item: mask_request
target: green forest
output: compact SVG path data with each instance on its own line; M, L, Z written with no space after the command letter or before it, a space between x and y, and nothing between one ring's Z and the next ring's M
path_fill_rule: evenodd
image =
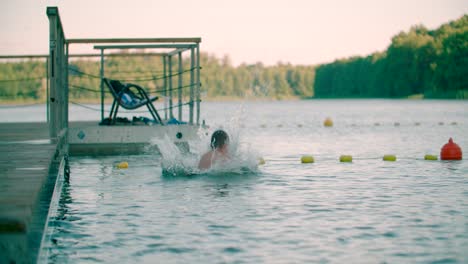
M422 25L415 25L406 32L402 32L393 37L389 46L385 51L373 53L365 57L354 57L339 59L331 63L316 65L294 65L287 63L278 63L272 66L266 66L261 63L233 66L228 55L220 58L207 53L200 53L202 99L253 99L328 98L435 98L468 99L468 14L462 17L431 31ZM47 88L46 62L40 59L14 60L0 60L0 102L45 102ZM160 56L126 56L125 52L120 56L107 57L105 63L105 76L140 85L148 89L150 93L162 92L164 85L164 78L162 78L163 63ZM100 96L99 60L94 58L70 59L69 68L69 92L71 101L96 102ZM187 57L183 62L184 75L181 89L185 97L189 94L190 62ZM172 76L174 87L178 87L178 76ZM173 73L179 69L174 64Z
M402 32L392 38L392 42L386 51L372 54L366 57L355 57L337 60L333 63L321 65L316 68L314 87L314 96L321 98L351 97L370 98L374 97L393 98L400 98L412 96L427 98L453 98L468 99L468 14L459 19L441 26L435 30L429 30L422 25L414 26L407 32Z

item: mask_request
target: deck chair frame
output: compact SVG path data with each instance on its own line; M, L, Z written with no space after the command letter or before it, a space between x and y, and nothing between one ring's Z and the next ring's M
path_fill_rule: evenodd
M133 110L141 107L142 106L146 105L154 120L159 124L163 125L162 120L152 102L157 100L159 98L157 96L149 97L145 90L141 86L134 84L128 83L128 84L120 82L120 81L107 78L103 78L102 80L109 89L114 99L109 116L111 124L115 124L119 106L129 110ZM130 103L125 102L122 98L126 93L131 99ZM132 91L136 89L136 93Z

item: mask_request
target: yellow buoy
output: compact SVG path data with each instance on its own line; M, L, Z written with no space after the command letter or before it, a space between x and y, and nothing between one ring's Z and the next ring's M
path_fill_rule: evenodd
M266 163L264 159L261 157L259 157L258 160L258 165L264 165Z
M437 155L430 155L428 154L424 156L424 159L427 160L438 160L438 159Z
M352 156L350 155L341 155L340 158L340 162L352 162Z
M116 165L117 168L120 169L124 169L128 168L129 164L128 166L128 162L124 161L125 162L121 162Z
M396 157L395 155L391 155L387 154L388 155L384 155L383 158L384 161L396 161Z
M325 127L331 127L333 126L333 122L331 118L326 118L323 124L324 124Z
M314 163L314 157L310 155L305 155L301 157L301 163Z

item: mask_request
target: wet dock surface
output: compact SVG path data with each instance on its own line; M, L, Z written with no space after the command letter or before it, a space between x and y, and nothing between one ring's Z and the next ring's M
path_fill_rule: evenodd
M34 252L38 251L50 200L53 188L53 179L56 175L57 166L54 162L57 154L57 145L49 140L49 129L47 123L0 123L0 263L23 262L34 262Z

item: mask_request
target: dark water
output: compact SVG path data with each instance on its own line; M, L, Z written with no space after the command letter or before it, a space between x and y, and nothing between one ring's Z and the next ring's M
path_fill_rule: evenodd
M64 185L57 209L51 216L48 231L51 235L44 245L43 254L50 263L100 262L113 263L468 263L468 162L466 156L468 149L468 101L337 100L315 101L230 103L204 103L203 117L212 129L222 127L231 133L235 144L247 146L237 154L253 160L259 154L267 163L253 170L223 171L188 176L163 174L162 163L167 162L162 157L148 153L136 156L71 158L71 181ZM450 136L466 153L463 161L424 161L424 154L439 155L440 149ZM305 154L314 155L315 164L301 164L299 158ZM344 154L353 155L353 163L340 163L338 157ZM327 117L333 118L334 126L326 129L321 123ZM397 155L397 162L382 161L383 154ZM115 165L121 161L128 161L129 169L117 169ZM199 151L207 142L193 142L194 149Z

